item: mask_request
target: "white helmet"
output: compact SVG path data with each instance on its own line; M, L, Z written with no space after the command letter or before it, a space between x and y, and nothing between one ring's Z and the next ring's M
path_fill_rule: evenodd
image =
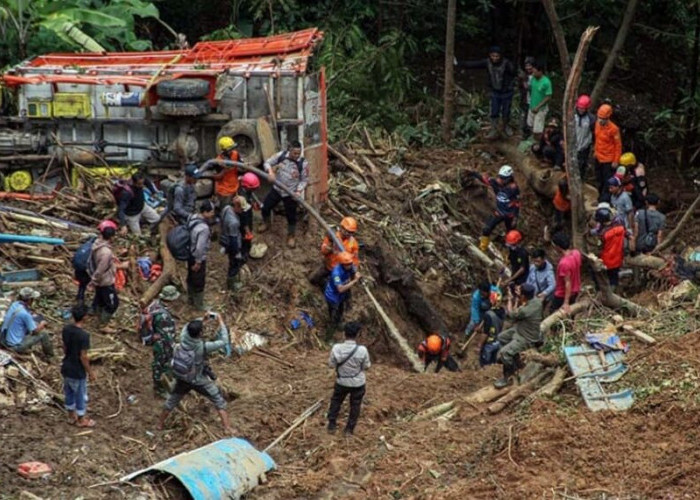
M504 178L508 178L513 176L513 170L511 166L507 165L504 165L499 169L498 176Z

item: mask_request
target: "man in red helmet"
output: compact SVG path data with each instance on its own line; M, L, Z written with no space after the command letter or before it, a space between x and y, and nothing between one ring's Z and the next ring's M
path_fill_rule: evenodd
M599 201L603 201L607 192L607 182L609 178L613 176L622 154L622 142L620 132L618 126L611 121L613 110L609 104L603 104L598 108L594 134L594 151L596 163L596 173L599 195Z
M259 210L262 204L254 192L260 187L260 181L257 175L251 172L246 172L240 179L238 195L242 200L241 212L239 215L242 238L242 256L244 262L248 260L254 236L253 231L253 210Z
M321 253L324 258L324 262L309 277L309 281L316 286L324 286L327 279L334 266L338 263L338 256L341 250L336 247L330 235L326 234L323 239L321 246ZM339 230L336 233L336 237L343 243L343 250L353 254L353 264L357 269L359 266L359 245L355 237L358 227L357 221L352 217L344 217L341 221Z
M424 363L424 371L427 371L428 366L434 361L438 362L434 373L439 372L443 366L450 371L459 371L459 366L450 354L451 341L449 337L440 335L436 333L432 333L423 341L419 345L417 349L419 357Z
M596 121L595 116L589 112L591 100L588 95L582 94L577 99L574 116L575 128L576 162L581 174L582 181L585 177L591 150Z

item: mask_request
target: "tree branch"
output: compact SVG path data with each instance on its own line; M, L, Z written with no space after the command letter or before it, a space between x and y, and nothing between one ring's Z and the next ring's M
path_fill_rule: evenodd
M549 19L559 54L563 76L567 79L571 69L569 52L567 48L565 34L555 8L553 0L542 0L542 3Z
M654 250L652 253L657 254L670 247L674 241L678 236L683 228L692 217L700 202L700 196L699 194L690 206L674 229L668 235Z

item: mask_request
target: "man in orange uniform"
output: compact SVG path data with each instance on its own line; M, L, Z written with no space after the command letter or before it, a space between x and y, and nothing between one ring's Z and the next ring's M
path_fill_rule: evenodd
M431 333L424 341L420 343L417 349L419 357L424 364L424 371L427 371L428 366L434 361L437 361L435 372L439 372L444 365L449 371L459 371L459 366L450 354L451 341L449 337L439 335L436 333Z
M238 172L238 167L223 166L211 177L215 182L215 191L218 202L218 208L220 212L226 206L231 204L232 197L236 195L239 187ZM218 141L218 145L221 152L216 159L241 162L241 156L237 149L237 145L231 137L223 136Z
M318 269L309 276L309 281L313 284L320 287L324 287L328 277L333 268L338 263L338 255L340 252L335 246L333 240L327 234L322 241L321 249L321 253L324 257L324 262ZM353 255L353 263L356 268L359 266L359 245L355 237L358 228L357 221L351 217L346 217L341 220L340 229L336 232L336 236L341 240L345 251Z
M607 190L607 182L609 178L613 176L619 162L620 157L622 153L622 142L619 128L610 119L613 113L612 107L608 104L603 104L598 109L594 137L594 146L596 166L596 173L599 195L599 202L603 199Z
M614 221L610 210L606 208L598 208L595 214L595 219L601 226L596 230L602 241L603 245L600 256L606 269L611 288L613 289L619 284L619 272L624 259L624 243L626 236L626 232L625 228L621 223Z

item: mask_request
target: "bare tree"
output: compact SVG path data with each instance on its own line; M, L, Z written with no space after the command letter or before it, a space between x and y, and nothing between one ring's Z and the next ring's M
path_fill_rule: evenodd
M455 35L456 13L456 0L448 0L446 32L445 63L445 68L444 105L444 111L442 123L442 136L444 142L450 142L452 135L454 116L455 90L454 71L454 57Z
M623 47L635 15L639 0L629 0L619 29L612 47L594 87L591 98L594 105L597 103L606 85L610 74L615 65L618 56Z
M541 0L550 22L559 54L563 76L568 78L571 69L570 62L570 58L566 42L565 34L556 11L554 4L554 0Z

